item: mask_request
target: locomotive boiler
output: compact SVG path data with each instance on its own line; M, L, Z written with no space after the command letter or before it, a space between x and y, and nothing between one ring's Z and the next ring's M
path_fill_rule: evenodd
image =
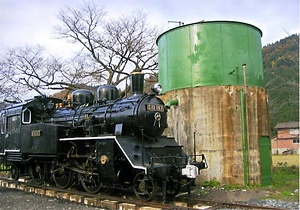
M153 87L154 94L143 94L144 75L140 73L131 74L131 95L127 98L119 98L119 91L115 86L107 85L98 87L96 99L92 92L87 90L77 90L65 101L58 99L46 97L37 97L19 104L12 105L2 110L0 114L1 133L0 154L6 165L11 167L11 176L15 179L24 174L29 174L33 181L38 184L49 182L54 182L57 187L66 188L79 183L87 192L96 193L103 189L112 189L133 190L138 198L147 201L153 199L159 192L164 198L175 196L180 190L182 185L189 185L199 174L199 170L207 168L206 161L204 155L186 155L182 147L174 139L162 135L167 125L167 109L162 100L157 97L158 89Z

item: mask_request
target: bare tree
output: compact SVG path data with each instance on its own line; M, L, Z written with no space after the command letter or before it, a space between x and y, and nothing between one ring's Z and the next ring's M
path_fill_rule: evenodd
M89 2L80 7L75 9L69 8L60 12L59 17L62 24L55 27L55 32L59 38L63 38L75 43L79 43L83 48L81 55L86 53L92 62L95 62L95 69L83 72L86 76L90 76L94 78L105 80L107 84L117 85L127 78L130 72L142 72L151 73L157 71L157 48L155 42L158 32L157 28L146 25L146 15L140 12L136 12L129 16L123 16L117 19L108 21L105 21L106 13L102 7L99 7L93 3Z
M41 95L44 95L46 90L66 89L75 89L78 84L84 82L82 79L83 75L81 73L83 69L88 68L86 63L78 63L73 61L69 62L53 57L45 57L43 53L44 49L40 46L31 47L27 46L22 48L9 49L6 55L0 59L0 80L1 82L0 91L4 97L12 96L16 97L21 96L30 91L34 91Z
M60 12L61 25L55 26L55 31L59 38L65 39L82 46L82 50L72 59L68 61L49 56L44 56L44 48L40 46L29 46L7 50L6 56L0 57L0 91L4 97L9 96L21 96L26 92L33 91L43 95L49 90L64 89L76 89L76 87L81 87L85 84L96 85L103 83L118 85L128 77L129 73L135 71L155 74L157 69L157 49L155 41L159 31L154 27L149 27L146 23L146 15L140 12L137 12L129 16L123 16L117 19L108 21L104 20L106 13L102 8L97 6L93 3L86 3L81 7L74 9L69 8Z

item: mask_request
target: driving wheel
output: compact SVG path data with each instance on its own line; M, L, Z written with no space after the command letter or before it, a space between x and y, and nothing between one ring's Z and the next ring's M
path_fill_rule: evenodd
M176 196L180 191L181 186L180 182L176 181L169 181L167 184L166 192L166 196L169 198L172 198Z
M69 187L72 183L74 179L74 172L69 169L65 167L58 167L52 171L52 176L56 186L60 188L65 188Z
M45 181L48 174L48 168L46 163L36 163L32 165L31 165L29 169L29 172L30 176L34 183L41 185Z
M97 175L87 174L79 174L79 179L81 183L81 184L85 191L91 193L95 194L95 193L99 192L102 186L103 185L99 182L98 177Z
M11 178L16 181L17 180L19 179L20 175L20 167L19 167L15 165L14 164L11 168Z
M148 201L152 199L156 196L157 192L157 184L152 177L153 176L147 175L145 175L144 172L140 172L142 173L138 173L134 179L133 186L135 194L138 198L144 201Z

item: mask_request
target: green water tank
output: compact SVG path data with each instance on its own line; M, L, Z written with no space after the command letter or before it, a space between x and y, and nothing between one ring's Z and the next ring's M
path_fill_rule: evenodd
M261 39L262 33L258 28L252 25L240 22L224 21L210 21L208 22L198 22L174 28L165 32L158 37L157 42L158 46L159 76L159 81L163 87L163 92L167 92L171 90L200 86L243 85L245 81L250 86L265 87L263 72ZM246 64L246 80L244 80L243 68L242 64Z

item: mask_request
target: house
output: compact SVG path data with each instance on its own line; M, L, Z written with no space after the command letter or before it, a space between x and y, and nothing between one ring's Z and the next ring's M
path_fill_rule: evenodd
M284 123L279 123L274 127L277 131L277 133L276 137L272 139L272 154L299 154L299 122L282 122Z

